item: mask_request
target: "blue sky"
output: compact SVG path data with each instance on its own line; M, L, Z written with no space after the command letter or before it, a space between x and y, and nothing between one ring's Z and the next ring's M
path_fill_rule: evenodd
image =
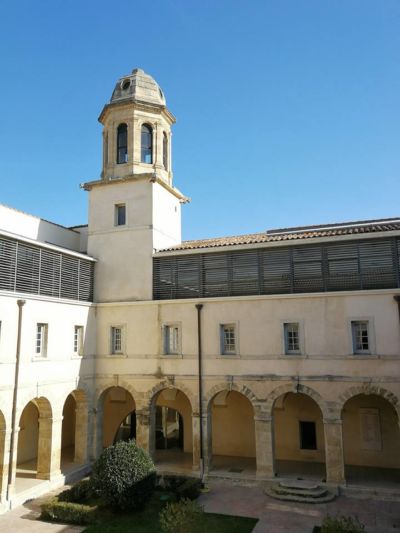
M166 94L168 106L177 118L173 141L174 184L193 199L183 210L183 235L185 239L263 231L269 228L395 216L399 216L400 178L400 3L396 0L201 0L159 0L116 3L100 0L2 0L0 7L1 30L0 35L1 73L0 96L0 202L68 226L87 222L87 193L79 189L80 182L99 178L101 160L101 127L96 120L104 104L109 100L116 80L138 66L155 77Z

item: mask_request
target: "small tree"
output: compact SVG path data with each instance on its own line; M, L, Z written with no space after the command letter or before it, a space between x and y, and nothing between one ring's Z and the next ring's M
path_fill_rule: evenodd
M324 519L322 523L321 529L321 533L361 533L365 531L365 527L360 522L357 518L341 516L333 517L327 515Z
M120 441L104 450L99 458L94 464L91 477L92 484L95 489L108 505L124 510L142 508L154 491L156 478L154 463L148 454L133 441Z

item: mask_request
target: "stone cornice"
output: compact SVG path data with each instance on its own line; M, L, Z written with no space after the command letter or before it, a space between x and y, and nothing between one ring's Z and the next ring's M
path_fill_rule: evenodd
M112 102L105 105L98 118L98 121L103 124L108 113L112 109L123 107L127 107L131 109L138 109L136 110L159 114L163 114L168 121L172 124L176 124L176 118L168 109L165 105L158 105L156 104L138 101L137 99L133 98L128 98L121 101Z

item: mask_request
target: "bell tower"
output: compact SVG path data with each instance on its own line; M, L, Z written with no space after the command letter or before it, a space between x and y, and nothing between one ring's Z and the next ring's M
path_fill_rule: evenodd
M95 269L95 300L100 302L146 300L152 299L152 255L154 251L181 243L181 204L189 200L172 184L171 129L176 119L167 108L164 94L154 79L140 69L135 69L131 74L123 77L116 84L110 102L105 105L98 119L103 126L103 161L100 179L82 184L89 196L88 253L98 259Z

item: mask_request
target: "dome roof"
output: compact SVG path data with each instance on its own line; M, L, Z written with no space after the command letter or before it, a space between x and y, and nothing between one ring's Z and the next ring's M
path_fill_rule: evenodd
M166 106L166 102L165 97L161 89L155 80L149 75L145 73L142 69L137 68L132 71L132 73L119 79L114 89L110 102L112 103L127 100L133 100L148 103Z

